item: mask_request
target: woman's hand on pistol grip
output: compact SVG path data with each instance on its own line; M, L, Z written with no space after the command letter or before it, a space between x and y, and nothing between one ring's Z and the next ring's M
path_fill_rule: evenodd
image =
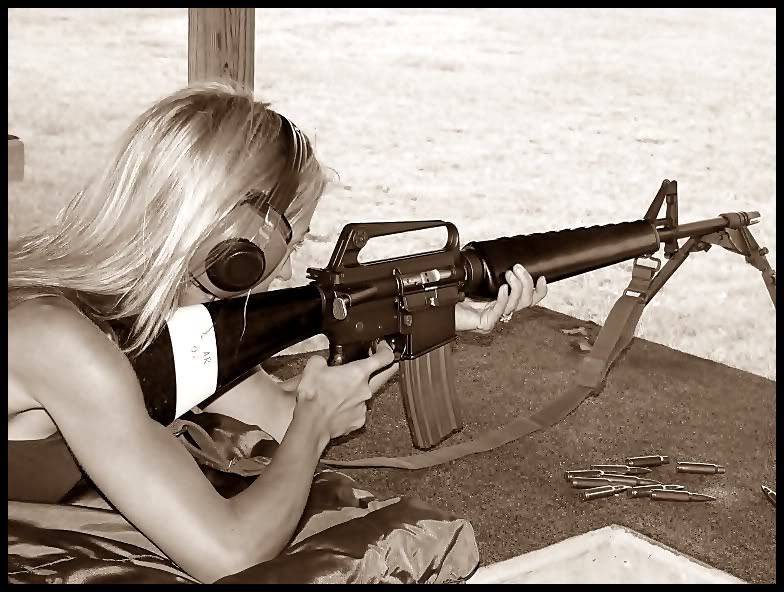
M338 366L330 367L322 356L314 356L308 359L297 388L297 403L294 414L306 413L311 415L326 437L330 439L345 435L360 428L365 424L367 408L366 402L396 371L392 349L385 343L379 345L376 352L366 358Z

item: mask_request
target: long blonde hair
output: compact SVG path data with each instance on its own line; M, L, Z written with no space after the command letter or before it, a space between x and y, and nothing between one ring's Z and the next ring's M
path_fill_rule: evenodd
M122 139L116 155L59 213L51 225L9 242L8 270L9 308L43 294L61 294L86 305L86 312L95 322L136 316L126 352L143 349L154 339L176 306L181 291L188 282L189 257L200 243L250 193L271 191L288 169L296 165L296 195L287 214L291 216L319 198L327 181L308 141L306 154L290 154L292 143L284 137L294 129L301 149L303 134L280 115L234 84L210 83L190 86L158 101L134 121Z

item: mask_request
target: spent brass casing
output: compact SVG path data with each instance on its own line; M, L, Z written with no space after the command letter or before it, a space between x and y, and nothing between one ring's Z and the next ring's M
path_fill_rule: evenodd
M776 503L776 492L769 487L761 484L761 488L766 497L775 507Z
M716 497L708 495L694 493L687 491L673 491L653 490L650 496L652 500L661 501L694 502L715 501Z
M576 488L583 489L605 485L624 485L630 487L644 485L661 485L661 483L654 480L631 476L605 476L596 478L577 477L571 480L572 487Z
M565 480L569 481L574 478L579 477L601 477L604 475L604 471L593 469L582 469L578 470L570 470L564 471L564 476Z
M624 462L629 466L638 467L654 467L669 464L669 457L662 455L649 455L645 456L627 457Z
M635 498L650 497L652 491L658 490L673 491L686 490L685 486L676 484L663 484L659 485L646 485L634 487L630 487L626 492L627 496Z
M652 472L652 469L644 467L639 467L623 465L606 464L608 465L591 465L591 469L599 470L616 474L631 475L638 475Z
M607 478L613 478L617 477L624 478L639 478L650 479L647 477L642 477L635 475L610 472L604 472L600 477ZM654 480L654 484L659 482Z
M629 489L629 487L624 485L607 485L586 489L578 493L578 496L583 502L595 499L610 497L615 496Z
M680 461L676 463L676 472L680 473L699 474L725 474L725 467L716 464L686 461Z

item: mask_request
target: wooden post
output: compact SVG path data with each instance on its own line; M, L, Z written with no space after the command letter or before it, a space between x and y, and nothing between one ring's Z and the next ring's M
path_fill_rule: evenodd
M239 81L250 91L254 89L255 33L255 8L189 8L188 59L188 82L209 81L228 79Z

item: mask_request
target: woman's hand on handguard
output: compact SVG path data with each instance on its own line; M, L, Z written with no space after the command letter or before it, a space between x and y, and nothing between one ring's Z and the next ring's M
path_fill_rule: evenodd
M297 387L297 402L294 412L294 417L306 415L312 419L316 428L323 431L323 436L328 440L347 434L362 427L365 423L367 407L366 402L397 370L392 349L384 341L378 345L377 351L366 358L338 366L330 367L322 356L309 357Z
M536 304L547 295L547 286L545 277L541 275L535 285L529 272L520 264L516 264L513 268L505 273L507 284L503 284L499 289L497 299L493 301L478 301L466 298L463 302L457 304L455 310L455 326L457 331L471 331L483 334L491 332L499 320L504 320L508 321L513 313Z

